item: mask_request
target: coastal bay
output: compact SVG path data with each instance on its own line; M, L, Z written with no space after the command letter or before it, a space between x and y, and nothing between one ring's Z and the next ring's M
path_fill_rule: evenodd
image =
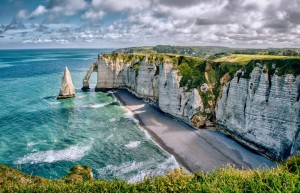
M140 125L149 132L154 139L166 150L171 154L174 155L177 161L188 170L192 172L201 171L210 171L230 164L238 168L266 168L275 166L275 163L260 155L247 149L229 137L218 131L206 129L202 129L196 130L185 123L174 118L162 112L153 106L143 100L138 98L124 89L114 90L114 95L122 104L126 108L131 111L139 122Z

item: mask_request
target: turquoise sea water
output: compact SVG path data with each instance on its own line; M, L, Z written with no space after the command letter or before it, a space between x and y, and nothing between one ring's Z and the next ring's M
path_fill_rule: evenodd
M91 166L93 173L96 178L112 179L117 178L133 182L141 179L146 175L162 175L167 171L178 166L174 158L159 147L150 138L136 123L131 113L122 108L110 93L94 92L92 88L90 92L81 92L82 80L91 63L96 60L98 53L112 51L107 49L81 50L0 50L0 157L0 163L19 169L26 173L54 179L63 177L73 165L80 164ZM56 100L65 66L70 70L76 91L76 99ZM96 81L96 75L93 75L89 84L94 88Z

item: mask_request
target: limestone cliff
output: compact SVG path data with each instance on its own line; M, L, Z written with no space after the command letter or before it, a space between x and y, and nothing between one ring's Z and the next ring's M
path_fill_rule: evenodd
M75 90L73 85L71 76L69 71L67 67L66 66L62 80L62 83L60 89L59 94L57 98L57 99L74 98L75 96Z
M93 71L97 71L98 75L96 90L103 90L115 88L126 88L138 97L149 99L163 111L186 122L194 127L198 128L217 123L219 128L250 147L274 159L282 159L292 155L300 153L299 126L300 118L300 105L299 101L300 85L300 75L296 76L286 73L292 70L280 60L278 67L270 61L263 64L253 62L248 65L244 66L238 64L216 63L191 57L185 57L174 55L128 55L108 54L99 56L98 61L91 66L83 82L83 89L88 87L88 78ZM298 69L298 64L292 68Z
M299 154L299 142L300 104L299 100L300 84L300 76L295 76L291 74L280 76L275 75L271 76L263 72L262 66L256 66L252 72L249 79L234 77L228 84L224 85L222 95L216 106L216 119L220 126L231 135L264 154L276 159L282 159L294 154Z
M171 62L167 60L165 61L153 60L152 57L150 62L147 57L140 59L134 59L130 62L126 63L124 59L117 58L113 59L106 58L100 55L98 61L91 65L83 82L83 89L88 88L88 79L93 71L97 71L97 84L95 90L105 90L115 88L126 88L138 97L150 99L153 102L164 112L186 121L196 127L205 126L207 116L201 119L204 121L192 122L194 116L202 112L205 114L204 107L197 89L188 90L186 87L181 87L180 82L182 77L178 71L176 70Z

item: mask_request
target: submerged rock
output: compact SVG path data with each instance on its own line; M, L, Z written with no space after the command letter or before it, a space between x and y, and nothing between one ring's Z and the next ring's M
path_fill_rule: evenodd
M69 71L67 67L66 66L64 73L64 75L62 79L62 83L59 94L57 98L57 99L74 98L75 96L75 90L73 85L71 76Z

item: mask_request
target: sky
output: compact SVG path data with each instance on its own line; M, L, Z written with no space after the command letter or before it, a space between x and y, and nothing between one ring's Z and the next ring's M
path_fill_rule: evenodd
M0 0L0 49L13 48L112 48L136 46L169 45L215 46L258 48L279 47L300 47L300 0Z

